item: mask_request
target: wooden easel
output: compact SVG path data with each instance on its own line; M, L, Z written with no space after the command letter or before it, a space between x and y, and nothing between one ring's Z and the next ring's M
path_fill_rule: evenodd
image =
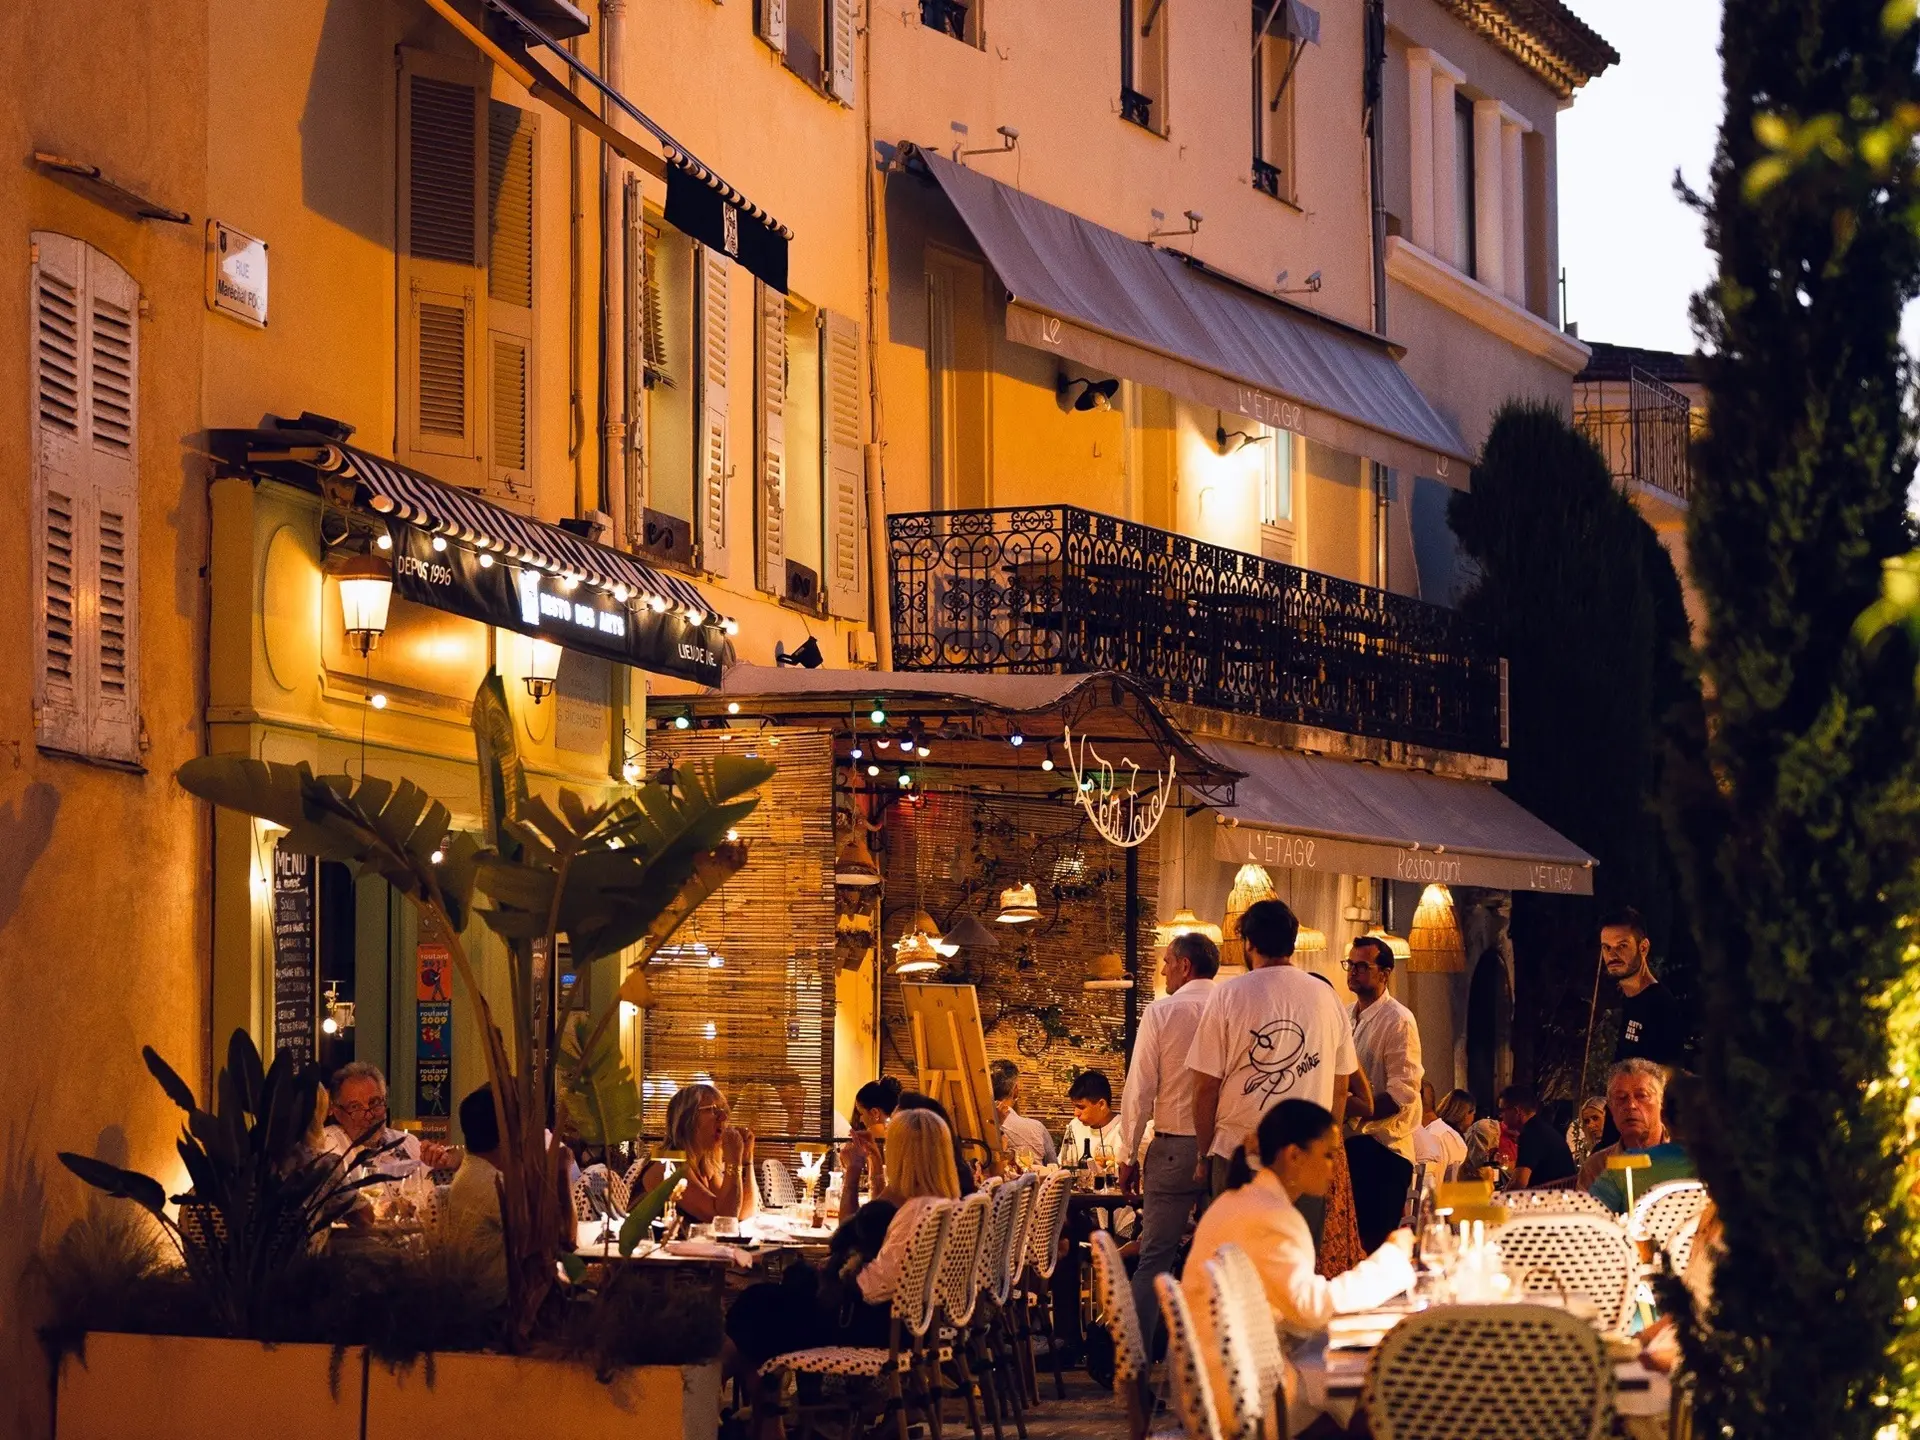
M975 986L905 983L901 984L912 1036L918 1090L944 1105L954 1124L963 1147L982 1151L991 1161L1004 1161L1004 1145L993 1106L991 1083Z

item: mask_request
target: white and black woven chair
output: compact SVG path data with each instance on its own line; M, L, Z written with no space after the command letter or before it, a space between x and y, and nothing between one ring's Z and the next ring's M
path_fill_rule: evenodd
M1068 1199L1073 1183L1072 1172L1060 1168L1042 1173L1040 1188L1027 1233L1026 1264L1028 1323L1022 1327L1022 1339L1028 1358L1029 1398L1038 1404L1037 1369L1032 1357L1032 1334L1036 1323L1045 1331L1058 1399L1065 1400L1064 1371L1056 1321L1053 1311L1051 1282L1059 1261L1059 1251L1068 1215Z
M970 1362L970 1341L981 1292L981 1259L987 1238L994 1197L982 1191L958 1203L952 1211L937 1280L940 1326L935 1375L935 1406L940 1405L944 1379L949 1375L963 1398L975 1440L983 1440L975 1375ZM989 1384L984 1397L990 1411L996 1412L995 1427L998 1433L997 1409Z
M1612 1211L1598 1198L1585 1191L1569 1189L1525 1189L1498 1193L1494 1202L1508 1209L1514 1219L1524 1215L1551 1214L1585 1214L1618 1221Z
M797 1194L793 1177L784 1163L776 1157L769 1156L760 1160L765 1202L771 1208L789 1208L797 1203Z
M977 1367L989 1376L997 1402L990 1412L996 1417L1010 1413L1023 1440L1026 1436L1025 1419L1028 1384L1017 1313L1022 1307L1018 1283L1024 1263L1026 1238L1040 1186L1040 1176L1028 1174L994 1187L986 1241L981 1254L981 1303L986 1314L973 1330Z
M1262 1394L1262 1379L1248 1332L1247 1319L1236 1282L1228 1277L1227 1268L1216 1258L1205 1261L1203 1268L1207 1281L1207 1311L1212 1355L1217 1377L1223 1381L1223 1393L1215 1397L1223 1403L1219 1421L1225 1440L1264 1440L1271 1394Z
M1143 1440L1148 1431L1150 1408L1148 1382L1150 1363L1123 1259L1111 1234L1099 1229L1090 1238L1094 1294L1100 1317L1113 1339L1115 1355L1115 1393L1126 1410L1130 1440Z
M1543 1290L1555 1288L1588 1296L1596 1307L1603 1328L1624 1330L1633 1311L1633 1286L1638 1274L1638 1253L1616 1221L1590 1215L1546 1214L1514 1217L1489 1236L1498 1242L1503 1262L1522 1271L1528 1288Z
M1177 1277L1163 1273L1153 1280L1168 1338L1166 1360L1174 1409L1189 1440L1224 1440L1217 1417L1211 1385L1204 1359L1199 1351L1192 1318Z
M1683 1179L1658 1183L1637 1198L1627 1224L1627 1234L1633 1242L1649 1244L1656 1250L1667 1249L1676 1234L1687 1221L1697 1219L1709 1201L1706 1187L1699 1180Z
M1287 1398L1285 1388L1286 1364L1272 1312L1259 1271L1248 1254L1240 1246L1222 1245L1210 1263L1218 1263L1240 1310L1261 1393L1268 1406L1268 1434L1285 1436Z
M1602 1339L1592 1326L1562 1310L1543 1306L1513 1304L1488 1306L1443 1306L1410 1315L1389 1331L1371 1360L1362 1402L1374 1440L1600 1440L1612 1422L1614 1379Z
M927 1208L912 1234L892 1302L888 1347L823 1346L787 1352L768 1360L761 1368L763 1378L788 1373L846 1378L849 1383L843 1399L800 1406L802 1423L811 1423L822 1411L839 1410L844 1417L844 1433L849 1439L881 1424L891 1424L905 1440L910 1416L917 1411L934 1435L939 1435L936 1382L930 1372L938 1362L930 1362L928 1339L937 1309L937 1281L944 1243L954 1204L945 1201ZM862 1427L863 1416L878 1411L871 1426Z

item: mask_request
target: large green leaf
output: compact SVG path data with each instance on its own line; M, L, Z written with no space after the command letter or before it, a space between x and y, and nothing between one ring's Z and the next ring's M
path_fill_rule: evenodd
M480 776L481 809L489 846L510 860L518 859L517 843L505 829L505 821L518 818L528 796L528 786L511 711L507 704L503 683L497 672L489 671L476 692L472 717Z
M58 1157L67 1168L88 1184L112 1197L130 1199L157 1216L163 1215L166 1199L164 1189L159 1182L146 1175L124 1169L93 1158L69 1152L58 1152Z
M634 1078L621 1056L617 1027L592 1025L585 1014L578 1014L571 1018L561 1034L557 1092L575 1132L586 1145L602 1148L633 1141L641 1130L640 1098Z
M682 1177L678 1167L670 1162L666 1165L667 1177L630 1210L619 1232L618 1245L622 1256L630 1256L642 1238L649 1234L652 1223L662 1215Z

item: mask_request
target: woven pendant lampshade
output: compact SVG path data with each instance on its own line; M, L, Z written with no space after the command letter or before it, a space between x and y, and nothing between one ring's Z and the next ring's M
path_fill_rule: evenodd
M942 960L930 937L918 929L909 931L894 945L895 957L893 971L898 977L935 972L941 968Z
M955 955L960 947L948 942L942 935L938 926L927 911L921 910L914 915L910 929L925 936L938 955L945 957Z
M1219 925L1203 921L1189 908L1183 906L1167 921L1156 927L1156 940L1162 947L1181 934L1191 933L1205 934L1218 945L1222 939L1222 930Z
M1396 964L1409 964L1412 953L1411 946L1406 938L1389 932L1378 926L1367 932L1368 937L1384 942L1394 957Z
M1450 891L1445 885L1430 884L1425 889L1414 915L1409 937L1410 955L1407 968L1414 973L1465 973L1466 967L1463 938Z
M1318 928L1302 924L1298 932L1295 947L1295 955L1326 951L1328 943L1327 934Z
M1132 989L1134 982L1126 973L1124 959L1118 952L1108 951L1094 957L1089 966L1086 977L1083 981L1083 990L1119 990Z
M856 830L840 847L836 860L834 881L837 886L865 888L878 885L881 880L879 869L862 835Z
M1005 888L1000 895L1000 911L996 922L1003 924L1021 924L1037 922L1040 918L1035 887L1030 883Z
M1243 969L1247 964L1244 945L1239 933L1239 921L1249 908L1261 901L1278 897L1269 872L1257 863L1250 861L1241 866L1235 876L1226 907L1223 930L1224 936L1219 943L1222 968Z

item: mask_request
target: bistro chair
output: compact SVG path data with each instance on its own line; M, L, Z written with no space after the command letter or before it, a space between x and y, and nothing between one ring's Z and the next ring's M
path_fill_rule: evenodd
M1611 1218L1550 1213L1520 1216L1499 1227L1489 1236L1499 1244L1502 1260L1524 1272L1539 1272L1565 1292L1585 1294L1595 1304L1600 1324L1607 1330L1625 1330L1633 1311L1633 1288L1638 1272L1638 1253L1618 1224Z
M998 1398L990 1410L999 1437L999 1416L1010 1412L1022 1440L1026 1437L1027 1378L1016 1323L1017 1284L1025 1251L1025 1237L1039 1188L1039 1176L1028 1174L994 1187L987 1239L981 1253L981 1298L988 1308L985 1319L972 1332L979 1364L990 1376Z
M1166 1361L1175 1411L1189 1440L1225 1440L1218 1421L1208 1371L1198 1348L1192 1317L1178 1279L1168 1273L1154 1278L1154 1287L1168 1337Z
M1600 1199L1584 1191L1569 1189L1524 1189L1498 1192L1495 1202L1508 1209L1515 1219L1523 1215L1554 1214L1589 1214L1616 1221L1617 1217Z
M946 1235L956 1206L951 1201L929 1206L912 1235L892 1301L888 1347L825 1346L796 1350L771 1358L762 1368L763 1378L787 1373L843 1377L848 1383L844 1399L820 1404L798 1403L801 1422L810 1425L822 1413L836 1409L843 1415L845 1440L867 1433L860 1423L863 1413L878 1408L875 1430L891 1421L899 1440L908 1440L910 1412L917 1412L936 1439L940 1435L937 1360L927 1364L928 1339L937 1309L938 1281Z
M1097 1229L1090 1237L1094 1293L1101 1318L1112 1337L1115 1351L1115 1392L1126 1409L1129 1440L1145 1440L1150 1416L1149 1361L1142 1330L1122 1257L1111 1234Z
M1375 1440L1600 1440L1612 1423L1614 1376L1601 1337L1590 1324L1564 1311L1544 1306L1511 1304L1486 1306L1443 1306L1409 1315L1390 1330L1372 1356L1361 1404Z
M1211 1258L1202 1266L1207 1280L1207 1312L1211 1335L1210 1358L1217 1367L1214 1373L1221 1382L1222 1394L1215 1398L1225 1401L1219 1421L1225 1440L1264 1440L1272 1394L1262 1394L1262 1380L1247 1331L1246 1318L1235 1281L1228 1278L1226 1266Z
M798 1202L793 1176L784 1163L776 1157L769 1156L761 1160L762 1180L765 1204L772 1208L790 1208Z
M1697 1241L1701 1217L1697 1214L1690 1218L1675 1231L1664 1248L1668 1254L1673 1273L1677 1276L1684 1277L1693 1248Z
M1671 1241L1685 1223L1698 1218L1708 1202L1706 1187L1699 1180L1681 1179L1657 1184L1637 1198L1627 1225L1627 1236L1637 1244L1647 1244L1657 1250L1669 1248Z
M969 1423L976 1440L983 1440L977 1391L984 1390L989 1409L995 1409L989 1387L979 1387L969 1362L969 1339L981 1293L980 1265L988 1234L993 1197L981 1191L958 1203L952 1214L936 1285L942 1321L938 1336L935 1405L941 1404L944 1393L942 1367L950 1367L954 1382L965 1401Z
M1038 1404L1037 1365L1033 1358L1032 1327L1035 1319L1044 1326L1058 1399L1065 1400L1064 1373L1053 1307L1051 1282L1058 1265L1059 1250L1068 1216L1068 1199L1073 1181L1072 1171L1057 1169L1044 1174L1028 1230L1026 1257L1028 1323L1022 1327L1022 1340L1026 1353L1030 1400Z
M1267 1428L1273 1435L1284 1435L1287 1414L1286 1363L1263 1280L1251 1258L1239 1245L1222 1245L1210 1263L1218 1264L1237 1304L1257 1374L1259 1389L1273 1422Z

